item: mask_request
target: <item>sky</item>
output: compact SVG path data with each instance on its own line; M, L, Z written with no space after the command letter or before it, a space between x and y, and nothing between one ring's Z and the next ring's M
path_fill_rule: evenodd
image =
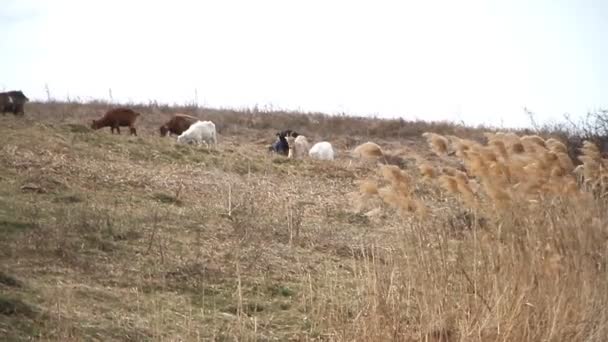
M55 99L110 99L120 102L197 103L204 106L224 108L268 108L411 119L440 120L508 127L522 127L530 124L523 108L533 111L538 122L561 121L565 112L574 117L608 106L608 1L518 0L505 1L445 0L410 1L274 0L161 1L109 0L3 0L0 9L0 90L22 89L31 99L47 99L46 86Z

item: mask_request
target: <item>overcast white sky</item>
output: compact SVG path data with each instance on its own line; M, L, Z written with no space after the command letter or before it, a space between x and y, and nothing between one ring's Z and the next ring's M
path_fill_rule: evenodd
M110 87L115 100L178 103L193 101L197 88L199 104L216 107L246 107L271 105L276 108L416 119L463 120L468 123L489 123L494 125L519 126L529 124L522 107L535 111L539 120L561 119L563 112L575 116L600 108L608 108L608 1L592 0L567 1L553 0L472 1L434 0L429 1L245 0L191 1L65 0L3 0L0 9L0 89L22 89L30 98L45 99L45 83L55 98L107 98Z

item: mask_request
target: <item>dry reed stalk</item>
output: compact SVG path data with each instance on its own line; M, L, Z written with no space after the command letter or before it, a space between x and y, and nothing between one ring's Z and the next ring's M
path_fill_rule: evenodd
M539 153L540 158L539 158L544 164L548 166L556 163L560 160L559 159L556 153L549 151L543 151Z
M554 138L551 138L545 141L547 148L553 152L558 153L562 153L567 154L568 150L565 144L558 140Z
M473 151L477 152L486 164L487 163L499 161L497 155L493 149L486 146L481 146L473 148Z
M426 132L421 135L426 138L427 142L431 148L431 150L437 154L438 156L442 156L447 155L449 142L447 138L441 135L434 133Z
M468 179L462 177L447 175L447 174L439 177L439 184L449 193L453 195L458 195L462 196L463 202L470 207L477 207L477 202L475 198L475 195L471 187L469 186Z
M546 144L544 139L537 135L527 135L520 138L520 143L521 141L524 145L528 145L532 146L535 145L543 149L546 149Z
M396 208L402 208L404 202L410 201L408 197L404 197L403 194L397 192L390 186L386 186L378 189L378 194L383 201L388 204Z
M563 167L559 166L555 166L551 169L550 173L550 177L553 178L560 178L564 177L569 174L568 173Z
M370 180L366 180L362 182L361 182L359 187L360 191L360 193L370 195L377 195L378 193L378 186L376 182Z
M493 140L489 144L494 151L496 155L501 156L502 160L507 161L509 158L509 154L507 150L506 146L504 142L499 140Z
M447 166L442 169L443 173L457 178L461 178L464 182L468 182L469 179L467 173L457 169L453 167Z
M394 188L398 188L405 193L409 193L411 182L411 177L405 172L398 167L393 165L382 165L381 170L382 176L388 181L389 181Z
M509 154L512 155L520 155L524 153L525 153L525 149L524 145L520 142L516 142L509 147Z
M512 200L512 196L504 189L488 181L483 181L482 183L483 187L492 200L494 205L498 208L503 209L510 207Z
M475 194L469 183L464 181L462 178L456 177L457 188L462 197L465 204L472 208L477 208L478 206L478 202L477 202Z
M373 196L377 195L383 202L396 209L402 214L414 212L421 218L426 217L429 211L422 201L412 197L412 178L404 171L393 165L381 165L379 170L382 176L389 184L380 188L379 189L377 184L371 181L365 181L361 182L359 192L362 194L361 197L367 200Z
M369 202L373 197L378 195L378 185L376 181L370 180L364 180L359 183L359 191L350 194L353 205L356 212L359 212L366 208Z
M607 169L608 163L601 156L600 150L596 145L589 141L585 141L580 149L582 153L578 158L583 164L575 169L577 176L583 179L585 188L598 197L605 197L608 192L608 174Z
M543 193L547 186L547 181L543 179L539 178L532 178L523 182L515 184L513 189L516 194L521 197L526 198L536 198Z
M427 180L429 179L433 179L436 177L437 173L434 167L427 163L423 163L418 165L418 167L423 179Z
M488 168L483 158L480 154L476 152L471 151L466 153L464 160L466 168L469 170L472 175L482 178L489 176L488 172Z
M580 195L580 191L579 186L576 180L570 177L566 178L566 179L562 188L562 194L566 196L575 197L579 195Z
M521 143L520 138L519 136L514 133L510 132L506 133L502 132L497 132L495 135L494 139L491 141L498 141L502 142L507 150L511 149L513 145Z
M510 170L508 166L503 163L499 161L495 162L489 164L488 173L490 177L494 178L494 181L498 183L502 186L507 186L512 183L512 175Z
M599 148L593 143L589 141L585 141L584 140L583 145L584 146L579 149L584 156L590 157L599 162L601 158L601 154Z
M413 211L417 214L419 218L424 219L429 217L430 211L428 207L424 204L424 202L416 198L411 198L411 203Z
M587 183L592 182L596 179L598 179L600 175L600 164L591 156L584 155L577 158L583 163L579 170L582 170L582 174L585 182Z
M466 155L466 153L476 147L480 146L480 144L474 141L468 139L464 139L454 136L448 136L449 140L451 143L455 151L455 155L459 158L463 159Z
M353 151L353 155L356 157L366 159L376 159L384 157L383 151L379 145L373 142L366 142L356 147Z
M441 175L439 178L439 182L441 186L451 194L458 194L458 184L456 178L453 176L445 175Z
M571 173L574 169L574 164L572 160L568 154L563 152L555 152L557 156L559 165L568 173Z

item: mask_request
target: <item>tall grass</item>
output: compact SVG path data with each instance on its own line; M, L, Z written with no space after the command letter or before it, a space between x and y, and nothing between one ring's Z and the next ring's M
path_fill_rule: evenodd
M487 134L487 145L469 140L430 133L423 135L440 158L436 165L421 161L418 173L381 165L382 178L367 180L360 187L361 198L367 202L377 198L400 213L422 210L425 215L404 215L393 246L389 249L376 246L353 264L354 271L350 279L356 286L356 295L335 306L349 307L348 314L332 312L337 309L328 306L322 313L326 328L334 331L335 340L466 341L605 341L608 337L608 229L605 182L607 161L602 159L596 146L588 142L582 148L580 172L584 181L578 182L564 144L554 139L545 140L537 136L518 136L514 134ZM417 184L425 184L441 193L438 203L421 204L419 199L411 205ZM463 171L447 166L453 153L465 167ZM389 190L376 184L384 180L389 182Z

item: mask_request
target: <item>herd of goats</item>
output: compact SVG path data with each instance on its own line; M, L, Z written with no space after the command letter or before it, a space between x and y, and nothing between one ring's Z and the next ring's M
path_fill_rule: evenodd
M208 146L217 144L217 131L214 123L210 121L202 121L195 117L184 114L173 114L170 120L163 124L159 130L161 136L172 135L177 135L177 143L200 145L204 143ZM307 155L313 159L334 160L334 150L331 144L326 141L318 142L311 147L306 137L290 129L276 133L277 140L269 147L269 151L292 158L301 159ZM138 135L134 124L141 114L128 108L116 108L108 110L100 119L93 120L90 127L95 130L109 126L113 135L115 131L120 135L120 127L128 127L131 135ZM24 104L30 100L20 91L0 92L0 111L4 114L8 112L17 115L24 115Z

